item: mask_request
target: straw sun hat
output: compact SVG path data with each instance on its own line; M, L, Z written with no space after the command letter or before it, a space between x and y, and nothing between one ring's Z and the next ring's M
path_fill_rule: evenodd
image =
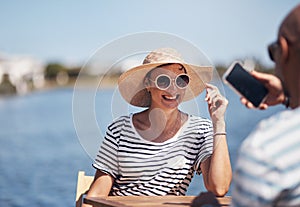
M122 96L126 101L132 105L140 107L149 107L151 103L151 95L147 90L144 84L144 79L147 73L158 66L169 63L178 63L184 66L190 78L189 86L185 90L185 94L182 101L187 101L199 95L205 88L205 83L211 82L213 70L212 66L200 66L192 65L187 63L182 59L180 54L175 50L171 48L160 48L149 53L145 58L142 65L132 68L122 74L118 80L118 84L119 90Z

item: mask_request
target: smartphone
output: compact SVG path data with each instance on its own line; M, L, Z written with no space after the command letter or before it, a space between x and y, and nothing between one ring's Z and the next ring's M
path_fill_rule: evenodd
M256 107L257 107L263 102L266 97L268 93L268 89L259 81L252 76L247 70L243 68L241 63L239 62L235 62L231 64L231 65L224 74L223 77L223 81L227 84L236 92L240 95L244 97L249 101Z

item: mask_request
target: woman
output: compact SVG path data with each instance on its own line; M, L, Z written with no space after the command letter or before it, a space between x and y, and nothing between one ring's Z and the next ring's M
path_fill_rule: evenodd
M143 111L138 113L120 117L109 126L103 143L93 165L97 169L94 181L87 196L91 197L113 195L185 195L187 189L195 172L202 173L206 189L218 196L223 196L228 191L231 179L231 168L226 139L224 116L228 101L221 95L216 87L206 83L210 81L212 76L212 68L196 66L185 63L176 50L168 48L162 48L149 53L142 64L122 74L119 80L119 89L124 99L133 106L148 107ZM212 121L184 113L178 109L179 103L192 99L206 88L206 99Z

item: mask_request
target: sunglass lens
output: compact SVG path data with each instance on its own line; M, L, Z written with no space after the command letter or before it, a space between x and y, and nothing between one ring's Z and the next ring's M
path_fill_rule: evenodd
M189 76L185 75L180 75L178 78L177 76L176 83L179 88L183 88L187 87L187 86L189 83Z
M274 59L272 51L271 46L269 46L268 49L269 58L273 61L274 61Z
M278 47L278 42L275 42L271 44L268 46L268 51L270 59L273 61L275 60L274 57L275 52Z
M169 77L163 75L158 77L156 82L157 86L161 89L165 89L169 87L170 83L170 81L171 81Z

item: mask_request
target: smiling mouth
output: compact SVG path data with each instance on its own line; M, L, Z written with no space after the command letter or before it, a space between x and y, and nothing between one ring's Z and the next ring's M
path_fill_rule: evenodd
M177 100L179 98L179 94L173 96L169 95L164 95L162 96L164 100L171 101Z

